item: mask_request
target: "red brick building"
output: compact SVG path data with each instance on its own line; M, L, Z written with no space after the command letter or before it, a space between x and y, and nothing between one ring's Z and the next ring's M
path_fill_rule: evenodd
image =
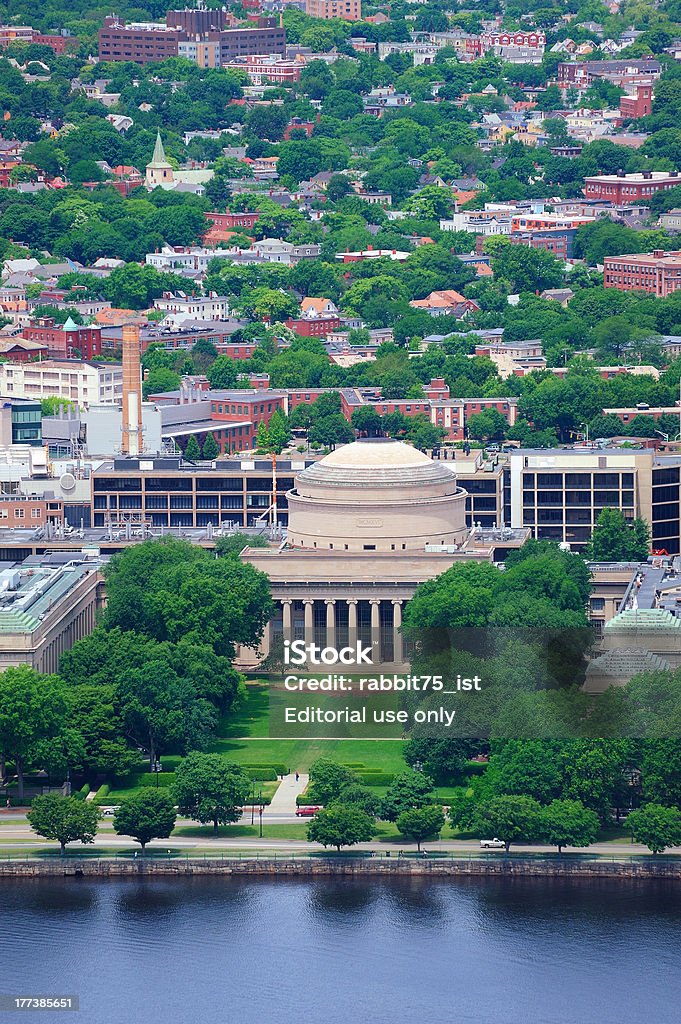
M64 325L56 324L52 318L44 317L23 329L22 336L28 340L46 345L50 356L70 357L79 352L82 359L88 360L101 356L102 350L101 327L95 325L87 326L78 326L69 318Z
M286 326L298 334L305 337L325 337L331 332L339 329L341 325L341 319L337 316L323 317L314 319L308 318L289 318L285 323Z
M604 258L604 287L625 291L640 291L662 298L666 297L681 288L681 251L666 252L662 250L656 250L651 253L613 256Z
M213 211L209 211L204 214L208 221L216 228L220 230L237 231L244 231L252 229L257 222L259 217L258 212L233 212L227 211L223 212Z
M240 448L255 447L258 427L262 421L268 426L271 418L276 410L286 413L286 396L284 392L274 391L268 389L263 391L210 391L211 407L210 418L218 423L237 424L236 436L233 428L215 431L215 438L222 451L226 450L226 446L230 441Z
M660 190L667 190L681 184L681 174L677 172L645 171L630 174L620 173L613 175L598 175L585 178L584 193L587 199L607 200L615 204L631 203L641 199L648 198Z
M635 88L633 95L623 95L620 99L619 108L623 118L628 119L637 119L650 115L652 111L653 89L652 85L640 85Z

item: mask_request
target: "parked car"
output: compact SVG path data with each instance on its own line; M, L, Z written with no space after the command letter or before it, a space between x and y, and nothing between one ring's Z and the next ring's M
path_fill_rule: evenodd
M492 839L482 839L480 842L480 847L483 849L505 849L505 842L497 838Z
M114 816L117 810L119 809L118 806L109 806L102 808L102 816Z
M305 817L310 817L314 816L317 812L321 810L321 807L317 806L301 806L296 809L296 816Z

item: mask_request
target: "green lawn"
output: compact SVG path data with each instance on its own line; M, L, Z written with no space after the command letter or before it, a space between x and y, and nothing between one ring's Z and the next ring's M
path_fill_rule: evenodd
M397 772L406 768L402 755L403 740L350 740L336 739L324 740L302 739L240 739L220 738L210 748L245 766L252 764L284 764L292 770L305 772L313 761L320 757L327 757L342 763L361 764L368 768L379 768L387 772Z
M245 766L256 764L282 764L293 770L306 771L314 760L323 756L345 763L357 763L369 768L379 768L387 772L396 772L404 769L405 765L402 755L403 740L397 739L374 740L358 739L340 739L318 740L304 738L276 739L269 738L269 688L267 683L256 681L247 683L245 697L237 711L223 718L218 727L219 738L210 748Z
M211 825L185 826L176 827L172 835L173 837L203 839L219 838L223 839L250 838L259 838L259 832L258 817L256 813L255 825L234 825L220 826L215 833ZM283 824L263 824L263 839L290 839L305 840L307 836L307 823Z

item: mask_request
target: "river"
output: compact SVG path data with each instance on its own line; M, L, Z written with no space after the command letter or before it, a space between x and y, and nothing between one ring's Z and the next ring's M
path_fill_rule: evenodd
M80 879L0 881L0 993L4 995L79 995L80 1012L24 1011L0 1016L7 1021L73 1021L77 1024L388 1024L638 1024L677 1024L681 1018L681 888L673 883L476 879L252 880L206 877L193 879L98 880Z

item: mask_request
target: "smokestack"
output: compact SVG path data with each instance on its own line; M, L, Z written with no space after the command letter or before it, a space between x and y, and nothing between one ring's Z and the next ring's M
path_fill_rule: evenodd
M122 452L127 455L136 456L140 454L142 437L142 392L141 369L140 332L136 325L123 325L122 333Z

